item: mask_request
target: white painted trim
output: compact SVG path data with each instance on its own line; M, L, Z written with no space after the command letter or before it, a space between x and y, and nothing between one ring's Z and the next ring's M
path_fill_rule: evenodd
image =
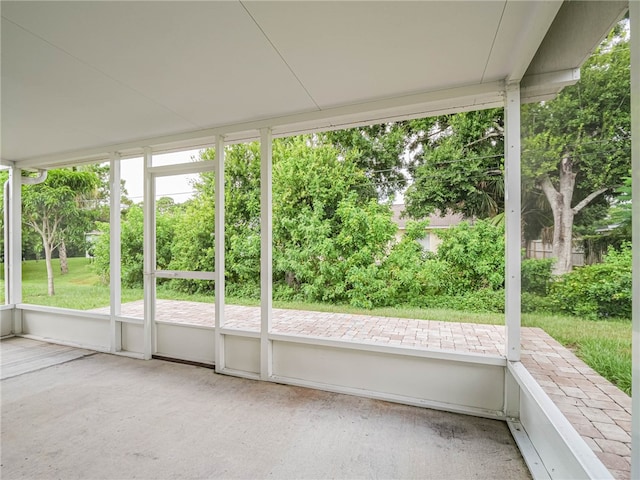
M579 465L581 472L575 472L581 479L584 475L591 479L614 479L611 474L575 429L524 366L519 362L507 362L507 368L524 392L531 396L537 407L544 417L535 419L535 424L549 426L558 435L567 451L572 455L575 464ZM545 464L545 468L550 472L552 477L555 478L553 468L547 465L547 460L536 445L536 440L532 438L532 442ZM522 424L526 431L529 426L522 420Z
M192 324L175 322L162 320L156 320L155 324L159 325L163 325L178 326L196 329L215 331L215 327L203 325Z
M558 88L563 88L567 86L575 84L580 78L580 67L570 69L533 75L529 75L523 78L521 82L521 95L529 97L542 93L547 94L550 85L554 85Z
M254 380L261 380L261 376L258 374L227 368L219 369L216 363L215 370L216 373L226 375Z
M251 338L260 339L261 337L261 332L243 330L230 328L220 328L220 334L222 335L235 336Z
M429 349L417 349L414 347L398 345L394 346L375 344L344 340L329 339L318 337L306 337L282 334L269 334L269 340L274 341L312 345L336 348L380 353L441 360L473 364L477 364L495 366L506 366L507 360L503 357L492 355L485 355L462 352L450 352L441 350Z
M152 155L151 148L147 147L144 150L144 186L143 190L144 200L144 227L143 238L144 288L144 321L143 326L144 358L150 360L155 350L153 329L154 328L156 301L156 282L154 274L156 265L156 230L155 207L155 176L149 171L152 166Z
M505 108L505 224L506 243L505 248L505 308L506 330L505 354L510 361L520 361L521 313L521 161L520 88L519 84L511 84L507 86Z
M215 331L214 336L215 364L220 370L224 370L225 366L224 357L224 337L220 334L221 330L224 325L225 303L225 154L224 150L225 140L223 135L216 136L215 157L215 218L214 222L215 242L215 264L214 268L215 274Z
M0 311L9 310L13 310L15 307L15 305L13 304L0 304Z
M121 325L115 318L121 314L121 217L120 213L121 205L121 166L118 152L112 152L110 159L109 183L110 189L110 300L110 348L112 353L122 350L122 334Z
M144 320L143 318L131 317L119 315L115 316L116 321L122 323L138 325L144 325Z
M155 270L154 275L156 278L183 279L215 280L215 272L182 271L172 270Z
M136 359L140 360L144 360L144 354L142 353L133 352L121 350L122 351L115 352L114 354L119 356Z
M632 180L632 279L632 402L632 443L631 466L631 478L640 478L640 0L631 0L629 4L631 65L631 88Z
M523 426L517 420L507 420L507 424L525 462L534 480L550 480L551 477L545 466L533 445Z
M272 324L273 280L272 247L273 226L272 203L272 136L270 128L260 130L261 152L260 164L261 178L260 186L261 196L261 225L260 229L261 237L261 269L260 273L261 287L261 331L260 375L263 380L268 380L272 373L272 362L273 358L272 345L269 336Z
M440 402L420 399L388 393L383 393L364 389L360 389L333 385L282 376L274 375L269 379L274 382L332 392L369 398L407 405L474 416L498 420L504 420L504 415L500 412L478 408L451 404Z
M97 320L103 320L106 322L110 322L110 315L107 313L99 313L88 311L48 306L44 306L20 303L16 305L16 309L20 310L38 312L51 313L57 315L62 315L74 317L79 317Z
M194 162L159 166L153 166L148 168L148 172L152 174L156 177L160 177L184 174L194 174L214 171L215 167L214 162L208 161L198 161Z

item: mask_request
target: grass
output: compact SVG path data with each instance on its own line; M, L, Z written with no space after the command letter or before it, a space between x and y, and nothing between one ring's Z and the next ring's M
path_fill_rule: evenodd
M566 316L546 314L522 314L522 326L541 328L562 344L571 349L587 364L628 394L631 389L631 322L627 320L603 320L595 321ZM44 261L28 261L23 263L23 303L87 310L109 305L110 288L103 284L91 268L90 261L84 258L71 258L69 262L69 274L61 276L58 259L53 262L56 296L47 296L46 267ZM443 309L395 308L378 308L370 310L356 308L346 305L335 305L299 302L274 301L274 307L325 312L347 313L443 321L501 325L505 323L503 314L465 312ZM213 303L213 295L191 295L174 291L158 286L157 298ZM143 289L122 289L122 303L143 299ZM250 306L260 305L258 300L227 297L227 303ZM4 282L0 278L0 291L4 298Z

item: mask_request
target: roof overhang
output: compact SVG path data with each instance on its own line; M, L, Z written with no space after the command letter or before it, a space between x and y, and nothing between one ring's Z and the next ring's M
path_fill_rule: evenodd
M278 136L502 106L507 83L521 82L523 102L547 99L579 78L579 67L626 10L628 2L504 1L440 2L2 2L2 163L26 167L43 167L102 160L115 150L125 157L139 155L144 147L165 151L211 145L216 135L224 135L228 143L257 139L260 128L270 128Z

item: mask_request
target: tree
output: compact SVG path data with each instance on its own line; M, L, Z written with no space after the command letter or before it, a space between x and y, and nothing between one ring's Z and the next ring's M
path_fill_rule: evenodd
M552 254L555 259L554 275L568 273L572 267L573 228L576 216L605 193L614 194L613 189L622 183L622 178L628 173L630 154L630 69L628 41L624 40L623 24L619 24L581 69L581 80L575 85L565 88L553 101L530 105L523 109L523 175L531 179L544 194L553 213L553 231Z
M371 182L363 186L360 193L384 200L392 197L406 187L408 181L406 170L408 159L404 154L411 139L407 129L408 122L397 122L326 132L319 135L322 141L331 144L338 149L342 157L349 156Z
M65 238L65 234L73 229L73 220L79 218L81 214L81 208L79 202L79 196L95 189L98 183L98 179L95 173L86 171L77 171L70 169L49 170L46 182L34 185L25 185L22 190L23 212L23 223L30 227L40 235L45 255L48 283L48 295L55 295L52 262L52 253Z
M358 298L349 296L369 273L368 269L381 259L395 231L388 206L378 204L371 181L357 164L356 155L343 154L332 145L310 136L274 140L273 148L273 254L275 293L278 297L359 302ZM256 143L232 145L225 152L225 242L227 293L255 298L259 295L260 249L260 146ZM204 173L194 186L197 193L182 217L177 220L171 268L184 268L210 270L214 263L214 173ZM172 283L181 289L204 291L212 288L211 282L182 281ZM213 159L214 151L208 150L201 155L205 159Z
M629 50L624 34L624 23L621 23L582 68L581 80L575 85L566 88L552 101L522 106L523 153L523 165L523 241L539 233L542 227L553 227L553 256L557 259L553 273L561 274L571 270L571 253L574 226L581 216L591 222L603 214L604 192L612 197L628 170L630 145ZM503 110L497 109L439 117L424 130L427 134L418 140L423 149L414 171L414 182L406 192L407 212L415 218L422 218L435 210L460 212L469 217L485 218L501 214L503 206Z
M407 213L414 218L425 218L438 209L442 214L448 211L458 212L469 218L474 217L486 218L495 216L503 211L504 184L503 173L503 160L504 125L502 109L491 109L437 117L428 121L422 120L410 122L410 129L417 134L413 147L416 154L416 163L413 168L414 181L406 193Z

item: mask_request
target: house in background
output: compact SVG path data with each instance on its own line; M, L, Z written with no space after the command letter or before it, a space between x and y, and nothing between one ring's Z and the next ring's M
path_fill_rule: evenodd
M464 217L460 214L448 214L441 216L438 210L428 218L429 224L425 230L425 237L418 241L423 247L425 251L436 252L438 247L442 241L437 235L438 231L445 230L457 225L463 221ZM392 204L392 221L399 227L395 237L399 241L406 232L406 223L411 220L403 215L405 208L405 204Z

